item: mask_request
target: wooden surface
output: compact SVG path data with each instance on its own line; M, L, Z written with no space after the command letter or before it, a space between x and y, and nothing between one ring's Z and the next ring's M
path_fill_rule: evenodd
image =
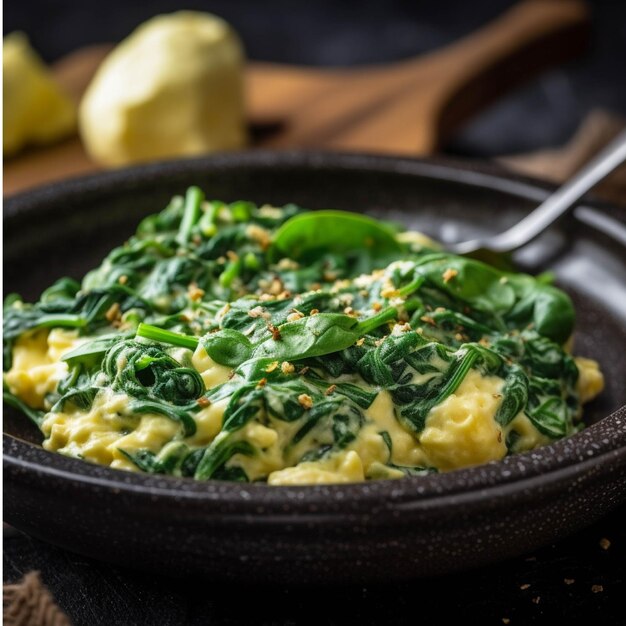
M320 69L251 62L246 71L247 106L253 147L276 148L302 148L378 152L422 156L434 153L444 140L467 119L507 91L545 69L575 56L584 48L588 28L588 12L582 0L523 0L495 21L452 45L425 55L388 65L350 69ZM43 183L99 170L87 156L77 136L47 148L31 149L6 162L4 168L4 194L10 194ZM53 69L60 82L78 100L110 46L96 46L77 51L57 63Z

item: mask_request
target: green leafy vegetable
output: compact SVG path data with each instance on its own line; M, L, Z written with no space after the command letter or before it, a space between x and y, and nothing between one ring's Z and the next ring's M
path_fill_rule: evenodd
M27 415L64 453L81 454L97 444L84 429L72 427L87 415L120 441L116 455L145 472L206 479L245 481L267 480L270 472L305 462L322 465L363 449L365 432L375 458L363 469L367 478L421 476L438 470L425 463L404 463L391 419L419 445L431 411L457 392L471 372L496 381L498 408L493 417L509 453L520 452L527 443L515 418L524 414L539 433L551 441L570 434L579 428L578 370L574 359L562 348L574 326L574 309L568 296L551 284L552 276L531 277L405 241L396 227L359 214L336 211L306 212L292 204L281 207L257 206L250 202L207 200L202 190L192 186L184 196L176 196L161 213L144 218L134 235L114 250L80 282L64 277L45 290L37 303L27 303L14 293L4 303L4 402ZM24 393L23 355L34 333L38 351L47 345L48 352L37 356L52 378ZM46 333L61 328L78 344L58 357L63 341ZM167 426L176 433L169 441L149 429L152 423ZM376 412L386 405L391 413L379 424ZM69 427L53 436L49 427L56 422Z
M374 256L380 256L391 253L402 253L403 247L398 241L392 228L367 216L349 212L325 210L301 214L293 217L280 227L274 236L273 245L276 253L298 260L303 257L322 251L329 250L336 254L355 250L368 252Z

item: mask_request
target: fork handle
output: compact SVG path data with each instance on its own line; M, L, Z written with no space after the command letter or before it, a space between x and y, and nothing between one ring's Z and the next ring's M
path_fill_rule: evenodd
M551 195L536 209L508 230L488 240L483 241L484 246L496 252L505 252L515 250L532 241L558 220L566 215L587 192L619 166L626 161L626 130L621 133L572 178Z

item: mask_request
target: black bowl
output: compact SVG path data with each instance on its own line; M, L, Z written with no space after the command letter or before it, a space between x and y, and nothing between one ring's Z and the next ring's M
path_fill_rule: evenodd
M216 579L283 582L388 580L435 574L475 566L523 553L589 524L626 498L626 253L626 210L589 203L515 257L519 265L530 272L553 268L561 286L573 296L577 309L576 352L599 360L608 380L606 390L587 410L588 429L542 449L477 467L439 475L348 485L301 487L274 487L160 477L117 471L46 452L38 444L40 438L23 417L5 410L5 520L19 529L73 551L125 565L181 574L200 572ZM255 152L153 165L108 173L35 190L10 199L5 203L5 288L33 299L60 274L78 277L98 263L106 251L132 233L140 218L165 206L168 199L191 184L201 185L210 197L228 200L243 199L281 204L292 200L306 207L355 210L399 220L444 240L504 230L547 194L545 185L454 163L353 155Z

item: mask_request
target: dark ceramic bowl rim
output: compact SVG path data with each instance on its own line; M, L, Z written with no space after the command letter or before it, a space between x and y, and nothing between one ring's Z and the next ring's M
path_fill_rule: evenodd
M266 513L278 513L282 510L310 512L312 505L321 516L326 509L332 515L337 501L348 499L364 511L382 499L418 507L443 506L452 499L473 499L521 492L531 483L546 489L582 472L591 464L602 466L605 459L626 467L626 405L578 433L537 450L512 456L499 461L443 474L350 484L286 487L271 487L264 484L245 484L216 481L200 482L189 479L131 473L64 457L3 433L5 468L47 478L63 480L95 493L103 489L156 498L168 498L237 504L238 514L253 513L261 503ZM494 167L473 165L440 159L418 159L343 153L253 151L143 165L74 179L34 189L6 199L5 218L36 209L53 200L70 197L75 202L108 184L123 192L125 187L153 180L157 182L161 175L188 172L201 172L210 169L267 168L280 167L390 171L448 180L495 191L502 191L522 199L541 200L552 186L528 178L512 175ZM592 202L585 205L603 209L603 204Z

